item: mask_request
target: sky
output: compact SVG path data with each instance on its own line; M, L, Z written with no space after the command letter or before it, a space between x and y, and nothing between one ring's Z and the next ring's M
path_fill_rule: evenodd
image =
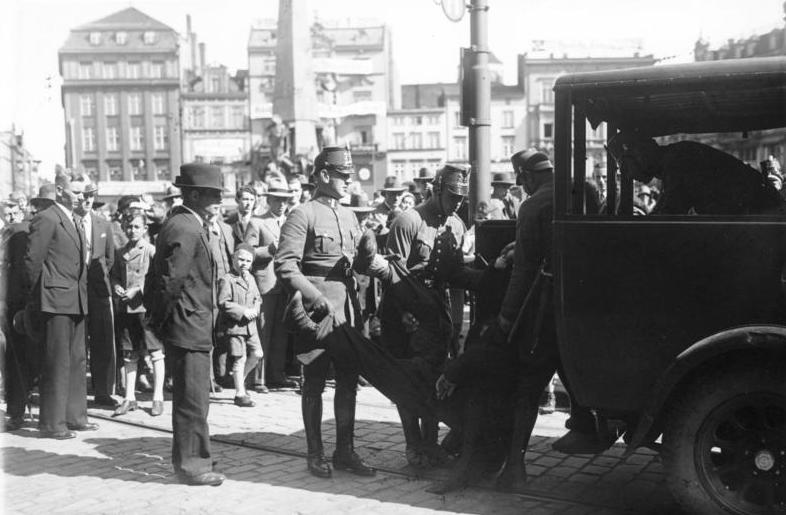
M43 175L50 175L56 163L64 163L64 127L57 53L71 29L132 6L184 34L186 14L192 14L192 28L207 47L207 62L225 64L231 69L247 68L247 45L250 27L259 19L277 19L278 0L73 0L5 0L0 25L0 69L5 73L0 84L0 131L14 127L25 133L25 144L40 161ZM641 53L664 59L690 61L693 44L701 36L715 48L731 38L742 38L784 26L783 0L488 0L489 48L505 65L505 82L515 82L516 55L530 51L533 40L561 41L570 47L641 46ZM469 14L459 22L451 22L443 13L439 0L307 0L314 17L321 20L378 21L391 26L394 58L401 84L456 81L459 48L470 44Z

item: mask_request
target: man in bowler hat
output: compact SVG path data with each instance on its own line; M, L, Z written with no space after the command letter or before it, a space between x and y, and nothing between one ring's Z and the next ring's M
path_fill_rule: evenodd
M145 289L145 303L151 327L166 345L166 359L170 362L173 379L173 437L172 460L175 471L180 481L187 484L219 486L224 480L224 476L212 470L213 465L207 424L211 365L210 352L214 344L215 263L210 250L209 238L213 237L207 221L219 213L222 189L220 169L216 166L199 163L183 164L174 184L182 190L183 204L174 208L162 227L156 242L156 253Z
M36 215L31 222L28 243L24 263L27 284L30 288L30 301L39 313L44 328L43 357L39 386L40 396L40 411L39 426L42 436L57 439L75 438L75 431L97 430L98 425L87 421L86 390L85 317L88 313L87 286L87 244L80 217L74 211L82 190L74 187L72 174L66 172L56 175L56 203Z

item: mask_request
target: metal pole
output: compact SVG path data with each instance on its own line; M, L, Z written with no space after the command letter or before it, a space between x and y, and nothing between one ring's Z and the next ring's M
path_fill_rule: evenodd
M488 0L471 0L470 8L471 40L471 50L474 64L472 69L474 113L475 117L470 120L469 133L469 158L473 171L470 177L469 212L470 224L474 218L478 201L490 199L490 115L491 87L488 66L489 55L488 44Z

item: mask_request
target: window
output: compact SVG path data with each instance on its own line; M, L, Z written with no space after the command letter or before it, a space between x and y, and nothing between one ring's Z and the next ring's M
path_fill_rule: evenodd
M541 80L540 83L540 99L541 103L548 104L553 104L554 102L553 81L549 80Z
M392 162L393 166L393 170L394 174L395 175L399 177L404 173L406 163L403 161L394 161Z
M213 106L211 109L211 120L210 118L211 127L224 127L224 110L222 106Z
M143 146L143 139L142 128L138 126L135 126L130 128L130 150L142 150Z
M108 151L117 151L119 146L119 135L117 127L108 127L106 130L106 145Z
M149 45L154 44L156 40L156 36L155 32L151 31L145 31L143 34L143 40L144 44Z
M216 93L221 92L221 78L217 76L213 76L210 80L210 87L209 92L211 92Z
M129 62L127 68L127 77L131 79L136 79L140 77L140 62Z
M133 180L145 180L145 162L141 159L131 159L130 162Z
M128 107L129 115L137 115L141 114L141 99L139 93L128 94Z
M512 136L502 136L502 153L504 157L511 156L514 152L514 148L515 138Z
M117 76L117 62L103 62L102 65L102 75L104 79L115 79Z
M461 119L461 115L460 111L455 111L454 114L454 127L458 127L462 126Z
M467 136L458 136L453 138L454 142L453 155L453 160L460 161L465 161L467 158Z
M163 78L163 62L152 62L150 70L150 78Z
M412 121L413 124L416 125L422 125L423 119L423 117L418 115L419 116L413 116Z
M412 132L414 133L410 133L410 148L417 149L423 149L423 135L420 133L416 133Z
M159 180L165 180L170 179L170 175L168 165L164 163L160 163L156 162L155 164L156 168L156 178Z
M108 174L110 180L117 181L122 180L122 167L120 163L115 161L107 162Z
M99 45L101 41L101 34L98 32L91 32L89 35L89 43L94 46Z
M80 79L92 79L92 62L79 62L78 77Z
M403 133L395 133L393 134L394 144L394 148L399 150L407 148L406 147L405 138L405 134Z
M205 124L205 111L203 107L199 106L195 106L190 108L191 128L204 128Z
M505 110L507 111L503 111L503 118L502 127L506 128L510 128L514 127L514 115L513 111Z
M154 146L155 150L165 150L167 147L167 135L166 126L156 126L154 129Z
M440 133L438 132L429 132L428 135L428 147L433 149L440 148Z
M116 95L112 94L108 94L104 96L104 111L106 116L112 116L117 115L117 99Z
M93 112L94 104L92 95L80 95L80 112L81 116L92 116Z
M122 32L117 32L115 35L115 42L119 45L125 45L127 42L127 34L128 33L120 31Z
M82 152L90 152L95 151L95 133L93 127L86 127L82 129Z
M153 114L164 114L164 97L162 93L154 93L151 97Z
M553 138L553 123L544 123L543 125L543 129L542 133L544 139L549 139Z
M244 107L240 106L232 106L232 128L243 129L245 125L245 116Z
M432 125L438 125L439 123L439 116L435 115L431 115L427 117L427 124Z

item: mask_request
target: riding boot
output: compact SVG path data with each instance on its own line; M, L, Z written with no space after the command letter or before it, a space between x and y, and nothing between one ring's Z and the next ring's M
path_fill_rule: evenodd
M321 396L314 396L302 395L301 399L302 413L303 418L307 444L307 459L308 469L313 475L323 478L330 478L332 473L330 466L324 455L321 433L322 405L322 400Z
M334 409L336 424L336 449L333 455L333 466L338 470L344 470L362 476L373 476L376 472L374 468L365 463L355 451L353 446L356 396L356 390L342 385L336 387L334 401Z

